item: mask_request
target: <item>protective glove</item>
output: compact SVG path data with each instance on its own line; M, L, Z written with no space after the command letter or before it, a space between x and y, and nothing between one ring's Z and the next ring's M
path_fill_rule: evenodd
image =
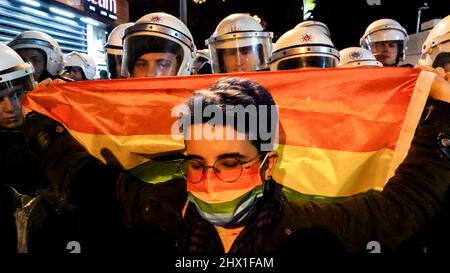
M26 115L25 120L21 128L25 138L32 152L40 159L47 148L59 137L67 133L64 127L58 122L46 116L36 112L32 111Z

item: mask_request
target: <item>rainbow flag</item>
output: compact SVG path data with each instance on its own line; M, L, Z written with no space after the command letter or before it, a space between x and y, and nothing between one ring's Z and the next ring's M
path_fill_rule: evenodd
M156 183L180 176L172 160L161 160L161 156L184 152L183 140L174 140L171 135L171 127L177 119L171 116L171 108L185 101L196 90L209 87L220 77L240 77L255 80L270 91L279 107L280 121L280 140L277 149L280 156L274 176L275 180L280 183L289 199L323 199L348 196L369 190L382 188L406 154L427 98L432 76L416 69L404 68L347 68L343 69L320 69L195 76L136 79L104 80L59 84L31 92L25 97L24 106L46 115L62 123L74 138L78 140L91 154L106 163L113 164L130 171L134 175L147 182Z

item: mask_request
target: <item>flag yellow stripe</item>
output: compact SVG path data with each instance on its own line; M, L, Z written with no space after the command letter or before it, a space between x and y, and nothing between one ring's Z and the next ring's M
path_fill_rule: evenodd
M133 135L129 136L101 135L89 134L77 132L69 129L69 133L88 150L88 152L100 160L105 163L109 163L124 169L131 169L155 157L166 154L184 150L184 143L182 140L178 141L174 140L170 135ZM110 158L112 154L114 154L114 158Z
M278 149L279 158L273 176L276 181L294 190L303 194L327 196L332 197L347 196L366 191L370 189L381 189L386 182L386 178L393 155L394 151L391 149L383 149L372 152L354 152L331 150L316 148L280 145Z
M383 149L372 152L352 152L286 145L278 145L279 160L273 176L277 182L303 194L327 196L333 197L350 195L366 191L375 188L382 188L386 182L386 178L393 155L393 149ZM176 151L183 151L184 147L183 141L176 141L169 135L108 136L87 134L69 131L93 155L104 162L108 162L117 165L125 169L131 169L147 161L153 157ZM114 151L115 159L108 158L107 150Z

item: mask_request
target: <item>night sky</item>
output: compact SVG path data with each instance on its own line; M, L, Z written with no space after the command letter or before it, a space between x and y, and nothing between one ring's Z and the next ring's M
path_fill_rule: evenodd
M430 9L423 11L422 16L422 22L432 18L443 17L450 14L450 0L430 0L426 1L420 0L378 0L382 5L368 5L368 1L377 2L377 0L347 0L343 1L333 0L316 0L317 6L313 14L313 19L326 23L330 29L333 42L338 49L350 46L358 46L359 40L365 29L372 21L383 18L390 18L398 21L411 33L415 32L417 16L417 8L421 6L423 2L427 2ZM266 29L275 33L274 41L285 32L293 27L302 20L302 0L208 0L202 4L195 4L191 0L187 0L188 20L188 26L193 34L196 45L200 49L205 47L204 42L213 32L217 24L227 15L238 12L243 13L257 14L266 24ZM134 21L148 13L158 11L163 11L179 17L179 0L130 0L130 20Z

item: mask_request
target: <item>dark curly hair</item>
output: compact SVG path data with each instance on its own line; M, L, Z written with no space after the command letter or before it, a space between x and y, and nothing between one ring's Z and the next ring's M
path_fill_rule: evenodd
M276 128L278 125L278 113L275 108L276 104L268 90L256 82L248 79L233 77L219 79L209 89L196 90L185 104L189 110L188 116L184 115L180 118L189 124L207 123L214 119L217 122L215 115L206 115L202 113L201 117L194 117L196 107L202 107L201 109L208 107L212 107L216 110L212 113L219 112L223 115L221 126L231 125L229 120L233 121L232 125L237 132L244 133L248 136L253 145L260 151L265 151L272 150L275 139ZM275 130L266 131L262 135L263 125L266 130L275 128ZM250 111L237 112L237 109L245 109Z

